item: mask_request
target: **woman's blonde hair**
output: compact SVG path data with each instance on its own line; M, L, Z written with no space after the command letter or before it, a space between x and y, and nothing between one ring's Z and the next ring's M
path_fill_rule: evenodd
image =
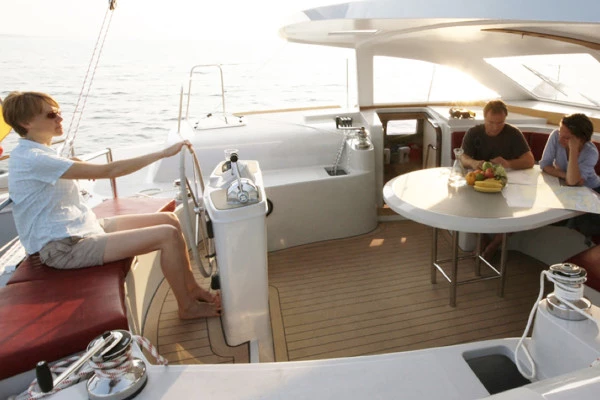
M43 112L43 102L57 108L60 106L57 101L47 94L39 92L25 92L13 91L3 100L2 107L2 112L5 122L9 125L22 137L27 134L27 130L23 125L28 123L37 115Z

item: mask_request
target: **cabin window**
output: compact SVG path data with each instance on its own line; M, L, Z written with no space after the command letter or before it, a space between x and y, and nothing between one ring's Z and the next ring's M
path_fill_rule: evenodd
M481 84L468 75L456 69L441 65L422 61L392 57L376 56L374 60L374 100L375 104L392 103L408 103L462 101L479 100L499 97L499 95Z
M600 104L600 84L597 78L600 74L600 63L588 53L583 54L559 54L513 57L493 58L485 59L488 63L516 82L538 99L599 108Z

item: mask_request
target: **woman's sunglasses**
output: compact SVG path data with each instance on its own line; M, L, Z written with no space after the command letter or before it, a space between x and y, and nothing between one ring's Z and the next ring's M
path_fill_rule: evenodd
M46 117L49 119L55 119L59 116L61 116L61 111L51 111L46 114Z

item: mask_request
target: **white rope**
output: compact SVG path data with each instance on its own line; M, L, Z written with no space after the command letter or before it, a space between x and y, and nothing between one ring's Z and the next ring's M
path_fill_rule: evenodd
M544 288L544 277L554 283L555 288L554 293L555 297L570 308L594 322L600 328L600 322L596 320L589 314L577 307L571 302L583 298L583 283L574 287L570 286L566 286L562 283L557 281L550 272L545 270L540 275L540 290L537 298L529 316L525 330L516 347L514 352L515 358L515 363L520 373L527 379L532 380L536 377L536 365L527 348L523 343L531 327L533 320L543 296ZM526 372L519 361L519 352L522 348L531 369L531 373ZM566 277L562 277L563 280L570 280ZM574 279L581 279L580 276Z
M74 142L88 97L98 65L112 19L113 14L112 12L114 8L111 2L106 11L90 61L84 79L80 93L74 110L72 116L66 136L63 143L59 149L58 154L63 157L69 157L73 155L73 146ZM79 112L79 116L74 129L72 128L75 117ZM88 84L88 78L92 65L94 65L90 79ZM83 103L79 111L79 104L83 98ZM84 91L87 85L87 90L84 96Z
M49 396L69 387L83 380L87 380L94 375L107 378L117 378L125 374L131 367L134 358L130 347L122 356L106 362L100 363L96 363L90 360L74 374L63 381L51 391L47 393L40 392L36 379L31 383L26 391L15 397L8 398L12 400L34 400L43 398ZM149 340L141 336L136 335L132 335L132 339L136 341L143 349L147 350L160 365L168 365L168 361L158 353L157 349L151 344ZM54 375L58 375L67 369L69 365L75 362L79 359L80 355L76 355L66 359L55 363L49 368Z

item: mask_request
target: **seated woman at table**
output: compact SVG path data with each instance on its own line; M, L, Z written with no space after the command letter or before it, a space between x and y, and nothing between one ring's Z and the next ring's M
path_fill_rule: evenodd
M585 114L571 114L562 118L559 128L555 130L550 134L539 163L541 169L550 175L564 179L566 184L570 186L577 186L584 185L595 190L600 189L600 177L595 173L595 168L599 155L597 148L591 141L593 130L593 124Z
M593 124L585 114L578 113L564 116L560 123L559 128L552 132L549 137L539 164L541 169L546 173L564 180L568 186L586 186L600 193L600 178L594 170L599 157L598 149L591 141L593 130ZM592 236L600 234L600 215L594 214L584 214L568 221L567 226L576 229L586 236Z

